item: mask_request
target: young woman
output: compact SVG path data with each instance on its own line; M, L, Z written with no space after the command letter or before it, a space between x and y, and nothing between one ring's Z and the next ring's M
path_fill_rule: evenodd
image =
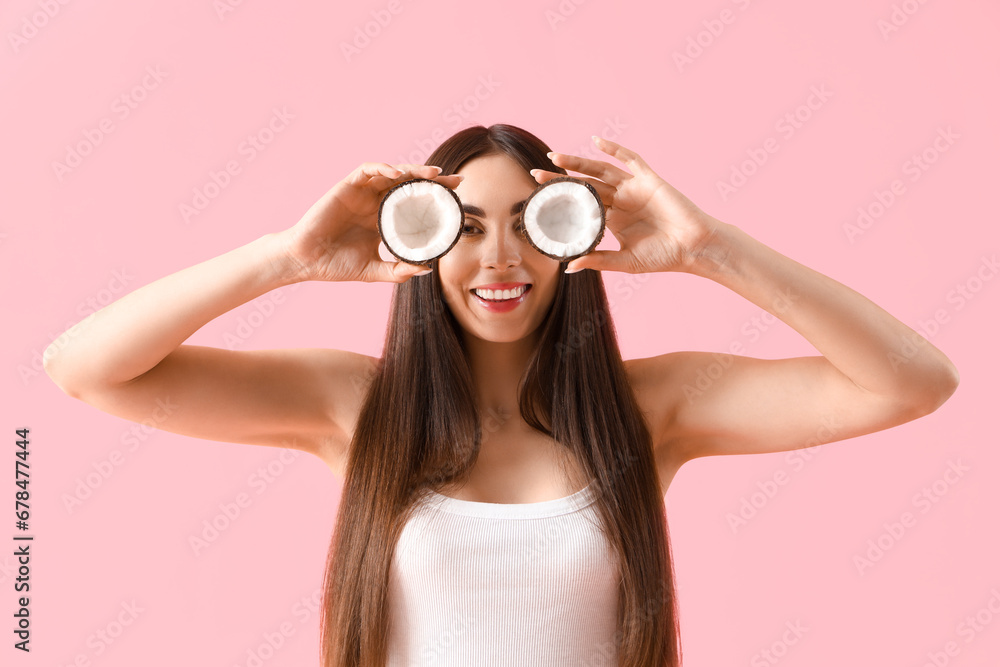
M84 320L67 346L46 351L47 372L66 393L112 414L140 422L164 394L180 405L162 429L205 439L303 449L321 458L345 482L326 570L322 657L325 666L518 664L680 666L680 646L664 497L678 467L694 457L783 451L886 429L932 412L956 390L959 373L943 353L862 295L758 243L738 227L711 217L658 176L639 155L613 142L597 140L597 147L626 166L553 152L531 133L509 125L466 128L445 141L423 166L364 163L317 201L296 225L144 286ZM671 352L650 358L621 360L600 270L640 273L682 271L712 279L774 314L809 340L823 355L766 361L732 354L708 387L696 381L717 358L707 352ZM304 280L396 282L382 358L329 349L234 351L181 344L206 322L277 287ZM431 178L456 190L467 216L460 241L428 269L380 260L376 216L381 198L391 186L414 177ZM518 211L536 186L568 171L593 184L607 209L607 225L622 249L594 252L567 263L544 257L528 244L519 225Z

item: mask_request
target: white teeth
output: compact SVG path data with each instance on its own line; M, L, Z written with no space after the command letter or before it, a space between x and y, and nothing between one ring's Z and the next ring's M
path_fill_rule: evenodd
M487 300L507 300L520 297L527 290L527 285L523 285L511 290L490 290L476 289L475 293L480 297Z

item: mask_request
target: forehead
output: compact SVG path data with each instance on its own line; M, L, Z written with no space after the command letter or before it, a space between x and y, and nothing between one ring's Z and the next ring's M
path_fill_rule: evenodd
M530 174L511 158L502 154L494 154L476 158L466 163L456 172L466 177L454 190L464 202L464 197L489 198L498 201L516 198L522 199L538 185Z

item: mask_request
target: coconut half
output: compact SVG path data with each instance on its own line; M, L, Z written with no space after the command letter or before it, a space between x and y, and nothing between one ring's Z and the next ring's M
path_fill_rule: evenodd
M526 201L522 211L521 219L529 242L536 250L551 258L566 261L586 254L595 249L603 236L605 227L605 208L595 188L585 181L570 176L561 176L550 180L536 188Z
M417 178L395 185L387 191L380 204L378 215L378 232L387 249L397 258L411 264L425 265L447 253L459 240L464 221L464 212L457 194L451 189L438 182L428 179Z

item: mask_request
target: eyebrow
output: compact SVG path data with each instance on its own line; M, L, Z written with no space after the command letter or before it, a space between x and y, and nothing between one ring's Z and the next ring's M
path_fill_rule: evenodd
M463 203L462 208L466 214L479 217L485 217L485 213L483 209L477 206L466 204ZM512 216L519 214L524 206L524 205L527 200L523 200L516 203L511 207L510 212Z

